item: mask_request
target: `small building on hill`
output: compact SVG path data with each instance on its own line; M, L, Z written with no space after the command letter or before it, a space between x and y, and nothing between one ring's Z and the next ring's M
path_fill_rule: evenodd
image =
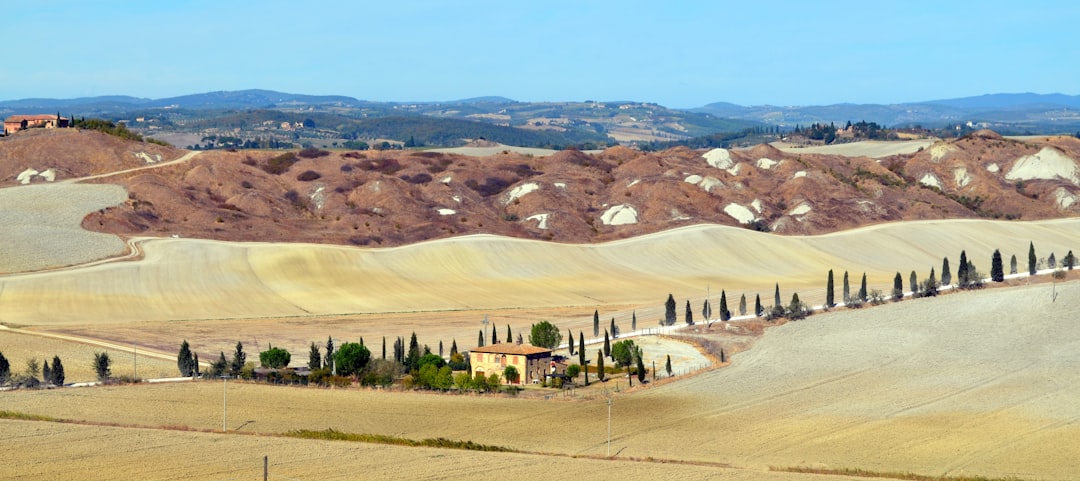
M500 343L473 349L469 354L473 375L481 373L486 376L497 374L502 376L507 366L514 366L519 374L519 378L516 384L541 382L547 372L551 369L552 350L525 344L505 343ZM507 380L503 379L503 383L510 384Z
M58 115L44 114L37 114L35 115L13 115L4 120L4 133L11 133L30 128L66 128L70 126L70 119Z

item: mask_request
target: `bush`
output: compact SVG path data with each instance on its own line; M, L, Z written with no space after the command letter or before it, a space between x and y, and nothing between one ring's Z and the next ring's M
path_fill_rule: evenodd
M428 183L432 181L431 175L424 173L420 173L410 177L411 176L406 175L402 175L400 178L411 184L424 184Z
M297 180L299 181L308 182L316 180L322 177L320 173L310 170L308 170L298 175Z
M576 378L580 374L581 370L581 366L575 363L568 366L565 373L568 377L572 378Z
M275 347L271 347L271 348L260 353L260 363L262 367L267 367L277 369L287 367L291 360L291 355L287 350Z
M330 152L313 147L307 147L296 154L302 158L311 159L327 156L331 153Z
M465 185L471 189L479 193L484 197L489 197L501 193L514 183L509 180L495 177L488 177L483 184L479 184L475 179L470 179L465 182Z
M296 154L289 152L270 158L266 165L261 168L268 173L274 175L279 175L288 171L290 167L298 161Z

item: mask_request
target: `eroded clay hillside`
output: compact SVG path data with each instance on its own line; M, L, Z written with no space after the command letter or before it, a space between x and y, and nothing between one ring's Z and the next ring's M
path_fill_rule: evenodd
M990 131L955 140L939 142L915 154L878 159L818 154L785 153L765 144L748 150L695 151L683 148L648 154L619 146L594 155L568 150L544 158L506 152L485 158L416 151L319 152L209 151L179 163L93 180L125 186L130 196L124 204L89 215L83 223L89 229L126 235L178 236L234 240L310 242L375 246L392 246L468 234L485 233L563 242L587 243L636 236L690 224L711 223L765 229L782 234L818 234L886 221L981 217L1031 220L1078 215L1080 140L1069 137L1021 140L1004 139ZM94 132L70 132L12 136L0 142L0 171L7 186L25 169L58 166L57 179L152 165L144 155L160 155L162 160L180 157L181 151L108 139ZM31 182L47 182L38 175Z

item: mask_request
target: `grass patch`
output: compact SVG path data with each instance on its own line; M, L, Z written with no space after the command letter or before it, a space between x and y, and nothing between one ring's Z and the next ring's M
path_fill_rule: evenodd
M513 449L499 446L479 444L471 441L463 441L440 438L417 440L385 435L348 433L329 429L320 431L306 430L295 430L284 433L285 437L339 441L346 441L416 447L426 447L493 452L519 452Z
M934 476L903 472L882 472L849 468L837 469L802 467L770 467L770 471L812 474L853 476L855 477L894 479L909 481L1024 481L1020 478L1013 477L997 478L970 475L954 476Z
M14 411L0 410L0 419L24 420L33 421L61 422L59 419L49 416L25 413Z

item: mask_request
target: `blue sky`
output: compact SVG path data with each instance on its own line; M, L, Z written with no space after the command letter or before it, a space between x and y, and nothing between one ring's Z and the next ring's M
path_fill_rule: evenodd
M803 105L841 103L893 103L1014 92L1080 94L1080 2L962 2L755 2L697 1L668 2L560 0L359 2L355 1L98 1L72 2L8 2L0 12L0 29L7 45L0 59L0 99L121 95L157 98L212 91L260 88L296 93L337 94L378 101L450 100L495 94L523 101L630 100L653 102L672 107L694 107L721 100L741 104Z

